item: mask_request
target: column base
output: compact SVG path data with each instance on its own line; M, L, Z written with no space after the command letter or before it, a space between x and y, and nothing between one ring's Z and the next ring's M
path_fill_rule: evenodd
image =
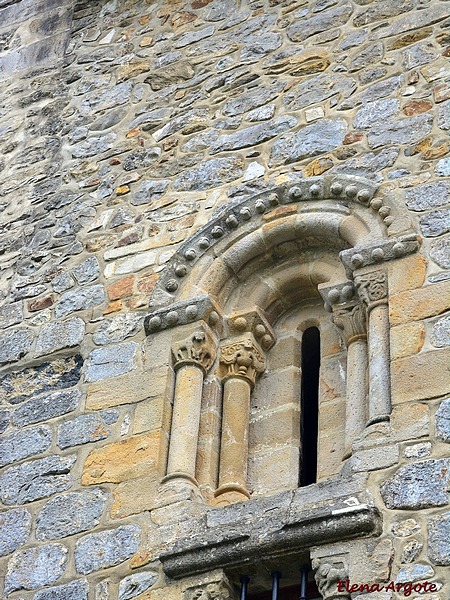
M250 493L245 487L238 484L223 484L215 491L214 495L215 499L213 502L213 506L224 506L238 502L245 501L250 498Z
M163 478L160 486L155 504L155 509L179 502L187 500L204 503L203 497L198 487L198 483L193 477L185 473L180 472L167 475Z

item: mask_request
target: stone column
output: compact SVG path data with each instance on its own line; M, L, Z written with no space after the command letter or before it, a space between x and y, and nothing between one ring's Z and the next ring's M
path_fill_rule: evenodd
M368 425L379 422L389 421L391 410L390 365L389 320L389 315L387 299L387 276L385 270L377 270L354 275L354 281L359 295L366 307L368 323L369 375L369 415Z
M195 470L204 375L213 363L215 358L215 345L213 337L207 325L197 325L192 333L182 341L175 343L172 349L176 377L167 472L163 482L179 482L181 486L185 485L197 487L197 482L195 478Z
M248 333L240 338L224 344L221 348L220 369L223 382L223 403L222 426L220 460L219 471L219 486L214 496L218 499L217 504L226 504L249 498L250 494L247 488L248 436L251 392L257 377L265 368L263 351L252 334Z

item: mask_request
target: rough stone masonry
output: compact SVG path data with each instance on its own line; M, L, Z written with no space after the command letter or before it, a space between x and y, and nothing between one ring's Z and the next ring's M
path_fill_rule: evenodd
M286 569L282 585L298 585L300 562L312 562L319 591L326 600L337 598L337 578L381 584L432 581L437 589L426 600L449 598L450 288L450 2L437 0L0 0L0 589L0 597L10 600L237 600L240 575L251 574L250 593L270 590L269 568ZM310 325L320 328L319 434L317 483L298 488L300 442L301 334ZM236 458L224 431L228 426L243 437ZM341 285L327 293L329 312L324 311L320 285ZM402 593L351 596L355 598L393 600ZM381 381L383 412L375 400L374 382ZM231 473L242 478L221 498ZM233 417L229 398L241 399ZM367 402L375 417L370 421L364 412ZM382 351L371 353L379 334ZM338 253L350 253L344 267ZM187 466L181 475L171 465Z

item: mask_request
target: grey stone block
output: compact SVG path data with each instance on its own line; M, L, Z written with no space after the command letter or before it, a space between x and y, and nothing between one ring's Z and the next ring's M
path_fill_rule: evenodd
M442 129L446 130L450 129L450 100L446 100L448 101L442 103L439 108L438 117L438 126Z
M4 590L6 595L17 590L31 590L55 583L63 574L66 566L68 556L68 550L62 544L48 544L50 545L38 546L17 552L9 561L5 581L5 586Z
M356 114L353 124L355 128L364 129L370 129L375 125L382 124L389 120L399 112L400 108L400 102L395 99L382 99L367 103Z
M116 422L118 418L118 411L103 411L96 414L88 414L79 416L72 420L64 422L59 428L58 433L58 444L61 449L91 442L95 442L102 439L106 439L112 430L106 425Z
M448 512L435 517L430 520L428 528L428 554L434 565L450 565L450 546L449 542L450 536L450 513Z
M0 307L0 329L4 329L8 327L23 322L23 311L21 302L17 302L9 304Z
M450 236L446 236L446 237L433 241L430 246L430 256L434 262L444 269L450 269Z
M306 108L312 104L321 102L335 95L340 94L347 98L356 88L356 84L355 80L347 76L340 74L335 74L323 73L301 82L285 93L283 99L284 104L291 110Z
M74 456L63 457L51 456L6 469L0 477L0 499L5 505L21 504L50 496L58 492L66 491L71 487L73 482L70 471L76 460Z
M43 452L49 448L51 444L52 436L51 428L47 426L40 426L31 428L12 433L0 439L0 467L16 462L23 459Z
M77 573L87 574L100 569L117 565L131 557L138 550L140 535L140 528L136 525L125 525L115 529L87 535L82 538L77 542L75 552L75 561Z
M262 106L274 99L281 93L282 87L279 83L274 82L274 85L270 86L265 86L261 85L256 88L245 91L235 98L230 99L226 102L222 111L224 115L231 116L239 115L247 112Z
M75 289L67 292L62 295L60 300L55 307L55 316L59 318L76 311L83 310L96 306L104 302L105 298L104 289L102 285L94 285L89 287Z
M232 181L241 177L243 173L243 161L239 158L217 158L215 159L207 160L201 163L197 167L187 170L174 181L173 188L180 191L188 191L205 190Z
M297 120L293 117L279 117L279 118L240 130L235 133L220 136L211 149L210 154L253 146L268 140L292 128L297 124Z
M439 440L446 442L450 442L450 398L449 398L442 401L436 413L435 421L436 427L436 435Z
M86 362L86 380L90 382L117 376L133 370L137 366L135 361L138 345L134 342L128 342L94 350L90 354Z
M430 338L432 345L436 347L443 347L450 346L450 316L446 316L441 318L434 324Z
M36 593L33 600L88 600L88 584L86 580L77 580L65 585L49 588Z
M101 154L113 148L115 142L117 137L116 133L110 132L110 133L100 136L91 137L77 144L72 147L72 156L75 158L87 158Z
M18 508L0 512L0 557L7 555L15 551L27 541L31 531L31 525L32 519L31 515L26 509Z
M273 143L269 166L278 166L291 163L301 159L315 156L319 154L333 150L342 144L347 128L347 123L341 119L331 120L323 119L308 126L303 127L298 132L284 135Z
M0 434L4 432L7 428L9 424L10 420L10 412L7 410L0 410Z
M100 273L100 268L98 260L95 256L91 256L82 262L82 263L72 270L73 275L79 284L82 284L94 281L99 277Z
M450 459L438 459L436 460L428 460L400 467L394 476L385 482L381 487L381 495L387 507L391 509L409 509L413 510L446 505L448 501L448 494L447 489L450 482Z
M442 234L450 232L450 211L448 210L438 210L430 212L420 219L420 227L424 236L429 237L436 237Z
M435 168L435 174L439 177L450 177L450 158L446 157L438 161Z
M93 336L93 340L95 344L102 345L120 342L126 338L137 333L139 327L143 320L143 315L129 312L130 313L123 313L111 319L107 319L100 324Z
M67 413L78 408L82 395L80 391L76 389L60 391L44 394L21 404L12 415L12 420L15 425L24 426L44 421Z
M33 339L33 335L30 329L17 329L16 330L12 330L0 337L0 364L17 361L25 355L30 349Z
M85 324L80 318L74 318L61 322L50 323L42 327L37 340L34 355L36 357L51 353L64 348L68 348L76 346L81 343L84 337L85 329Z
M141 185L137 192L133 194L131 200L131 204L136 205L140 205L148 203L162 195L170 183L170 180L166 179L162 180L154 181L144 181Z
M422 211L443 206L450 203L450 181L438 181L413 187L406 190L406 205L410 210L417 211Z
M52 391L56 389L71 387L77 384L80 378L81 367L83 363L82 357L78 355L73 356L44 363L38 366L12 372L0 378L0 397L12 404L17 404L22 402L31 396L35 396L45 391Z
M61 538L94 528L99 522L105 506L106 496L100 489L90 489L85 491L62 494L48 501L37 516L36 538L39 540L52 540Z
M158 574L150 572L141 572L129 576L125 578L120 582L118 600L129 600L149 589L155 582Z
M370 148L376 148L391 144L410 144L415 143L430 133L433 123L433 115L422 114L390 123L381 124L374 127L368 132L368 143Z
M352 13L353 8L349 5L344 5L324 11L311 17L306 19L302 18L296 19L293 25L288 28L287 32L289 39L295 42L301 42L312 36L328 30L334 30L341 25L345 24Z
M432 567L428 565L424 564L417 563L410 566L402 567L399 571L394 583L412 583L424 579L428 580L434 577L434 571Z

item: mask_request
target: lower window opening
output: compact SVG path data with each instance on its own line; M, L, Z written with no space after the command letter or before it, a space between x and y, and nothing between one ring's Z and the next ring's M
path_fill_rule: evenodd
M301 380L301 428L300 469L299 486L303 487L317 482L317 457L318 423L319 378L320 368L320 334L317 327L310 327L304 331L302 338Z

